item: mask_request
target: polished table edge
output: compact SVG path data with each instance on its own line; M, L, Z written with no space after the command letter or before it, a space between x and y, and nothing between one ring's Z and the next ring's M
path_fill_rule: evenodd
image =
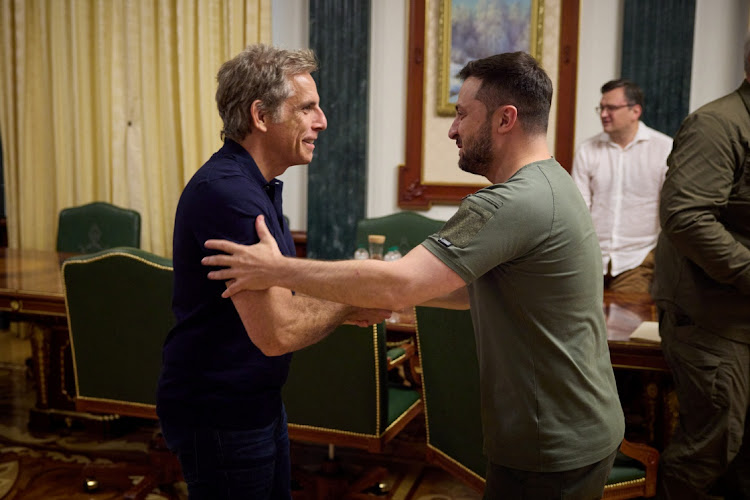
M67 315L63 293L57 294L26 292L7 290L0 290L0 311L18 314L22 316L26 315L31 316L49 316L65 318Z

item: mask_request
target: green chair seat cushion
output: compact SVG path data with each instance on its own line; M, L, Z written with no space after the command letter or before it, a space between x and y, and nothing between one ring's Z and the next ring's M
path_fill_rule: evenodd
M397 359L405 354L406 350L404 348L400 347L394 347L387 350L387 357L389 360L393 360Z
M645 467L638 461L623 454L622 452L618 451L613 468L606 484L612 484L644 478L646 474Z
M388 415L387 426L389 426L409 408L420 399L420 395L416 390L400 387L388 387Z

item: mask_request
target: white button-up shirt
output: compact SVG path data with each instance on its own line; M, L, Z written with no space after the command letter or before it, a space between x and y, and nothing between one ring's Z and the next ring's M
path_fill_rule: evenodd
M602 251L604 274L610 269L612 277L640 265L651 250L655 247L660 229L659 218L659 199L667 168L666 161L672 147L672 138L639 122L637 132L632 142L623 148L611 141L607 133L601 133L583 142L577 149L573 164L572 175L590 210Z

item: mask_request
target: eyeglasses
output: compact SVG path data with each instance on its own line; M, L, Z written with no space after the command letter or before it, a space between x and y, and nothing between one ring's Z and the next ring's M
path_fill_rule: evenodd
M594 109L597 114L601 114L602 111L605 111L609 113L613 113L615 111L625 107L631 107L635 105L633 104L625 104L621 105L610 105L598 106Z

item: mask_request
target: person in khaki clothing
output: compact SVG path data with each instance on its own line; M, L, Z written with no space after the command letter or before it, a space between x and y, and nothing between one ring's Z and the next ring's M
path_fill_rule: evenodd
M749 37L744 45L746 79L737 90L700 108L685 119L675 138L661 195L660 218L662 229L656 250L656 268L652 294L658 307L663 352L672 372L680 408L680 418L676 433L662 455L658 493L660 498L686 500L707 498L710 490L715 489L727 499L750 498L750 435L748 413L750 401L750 41Z

